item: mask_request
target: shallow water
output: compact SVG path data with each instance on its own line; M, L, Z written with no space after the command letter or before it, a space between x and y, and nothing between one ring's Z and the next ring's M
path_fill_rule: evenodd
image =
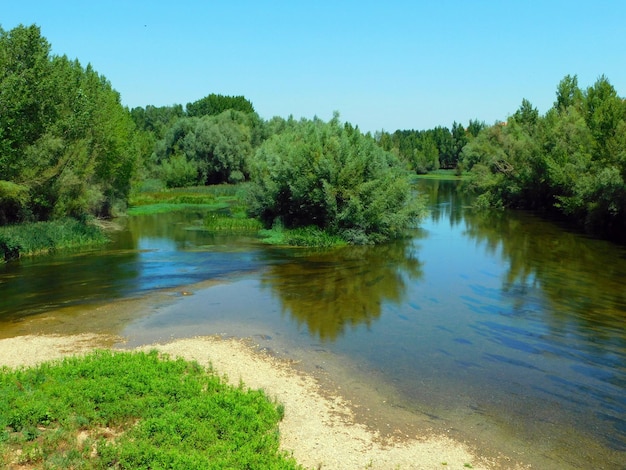
M157 289L178 288L213 279L227 281L155 307L151 311L116 324L116 331L129 336L129 345L197 334L220 334L257 337L258 343L286 354L321 354L350 363L353 370L393 385L395 404L425 417L424 423L513 453L538 468L623 468L626 456L626 249L612 244L583 237L525 212L471 212L469 204L450 181L419 181L418 190L428 198L432 213L410 239L385 246L348 248L331 252L263 247L250 237L215 237L193 227L202 215L194 212L129 218L113 245L99 251L21 261L0 267L0 330L57 309L143 294Z

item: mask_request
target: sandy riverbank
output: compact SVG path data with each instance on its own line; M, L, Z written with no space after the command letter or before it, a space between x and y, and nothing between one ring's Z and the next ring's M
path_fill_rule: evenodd
M285 417L280 426L282 447L292 453L298 461L307 468L324 469L485 469L501 467L478 456L464 445L444 436L404 436L400 438L384 438L376 431L357 421L350 403L343 397L329 394L316 379L297 370L288 362L259 351L242 340L202 337L178 340L164 344L145 346L140 349L158 349L172 356L195 360L204 365L212 364L215 369L237 385L241 380L250 388L261 388L285 406ZM0 340L0 366L19 367L59 358L69 354L79 354L97 347L110 347L120 339L104 335L82 334L71 336L22 336Z

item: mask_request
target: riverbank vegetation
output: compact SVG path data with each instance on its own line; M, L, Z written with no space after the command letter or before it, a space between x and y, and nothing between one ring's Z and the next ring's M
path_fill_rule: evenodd
M188 208L198 208L213 211L223 210L243 204L247 188L246 184L230 185L226 184L205 186L177 188L167 189L153 182L134 192L131 196L129 201L130 207L127 212L130 215L138 215L172 211Z
M253 468L300 469L295 460L279 450L278 422L282 419L283 406L269 400L263 392L229 385L211 369L206 370L196 363L171 359L154 351L147 353L115 353L108 351L97 351L82 357L72 357L26 369L0 369L0 463L9 468L15 465L31 468L135 469L140 468Z
M64 218L46 222L34 222L17 225L0 226L0 261L9 261L24 256L31 256L41 254L47 254L61 250L75 249L101 245L109 242L105 232L98 227L93 220L79 220L71 218Z
M479 200L483 205L533 209L560 215L577 222L589 231L622 240L626 227L626 101L619 96L607 78L602 75L591 87L580 89L576 76L567 76L559 83L554 104L543 116L528 100L523 100L519 109L504 122L498 123L484 130L462 150L461 163L471 174L471 187L480 194Z
M567 76L559 85L555 105L543 116L527 101L505 121L490 126L475 120L427 130L400 130L366 135L349 123L340 123L337 114L329 121L274 117L263 121L245 97L213 94L184 105L123 108L119 95L103 75L66 57L50 55L51 47L36 26L20 26L10 31L0 30L0 95L5 106L0 116L0 226L74 218L79 220L172 210L185 204L204 205L214 210L225 210L233 203L224 196L191 188L245 187L247 195L237 194L238 204L246 208L248 217L258 217L272 240L321 240L316 231L325 231L324 244L333 238L351 244L380 243L398 237L418 220L422 210L410 186L410 174L436 174L441 170L472 175L466 188L478 192L481 205L536 209L581 221L586 228L616 237L626 231L626 123L626 104L604 76L586 90L579 88L576 77ZM224 212L216 226L225 226Z

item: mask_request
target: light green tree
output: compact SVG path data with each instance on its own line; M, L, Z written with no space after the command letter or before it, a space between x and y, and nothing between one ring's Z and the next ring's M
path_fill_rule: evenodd
M341 125L337 113L329 123L318 119L302 120L264 142L252 161L251 171L253 184L251 195L252 213L269 225L278 221L288 228L302 227L313 225L355 244L377 243L400 236L421 214L421 208L412 197L406 172L394 156L380 148L372 138L364 136L358 129Z

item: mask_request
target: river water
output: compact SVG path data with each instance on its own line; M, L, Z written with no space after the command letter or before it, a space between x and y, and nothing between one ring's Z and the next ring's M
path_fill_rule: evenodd
M386 390L394 407L413 415L418 427L433 429L509 455L536 468L626 468L626 248L589 238L525 212L473 211L454 181L419 180L416 191L428 200L430 214L408 239L384 246L322 251L265 247L251 236L219 237L200 230L201 213L194 211L128 218L106 249L36 258L0 266L0 337L40 331L53 316L58 325L81 311L124 299L167 292L145 308L119 315L82 317L80 328L86 331L106 323L112 332L128 338L127 346L186 336L219 334L254 338L259 345L280 354L311 362L310 366L332 370L332 364L343 364L352 375L366 376Z

